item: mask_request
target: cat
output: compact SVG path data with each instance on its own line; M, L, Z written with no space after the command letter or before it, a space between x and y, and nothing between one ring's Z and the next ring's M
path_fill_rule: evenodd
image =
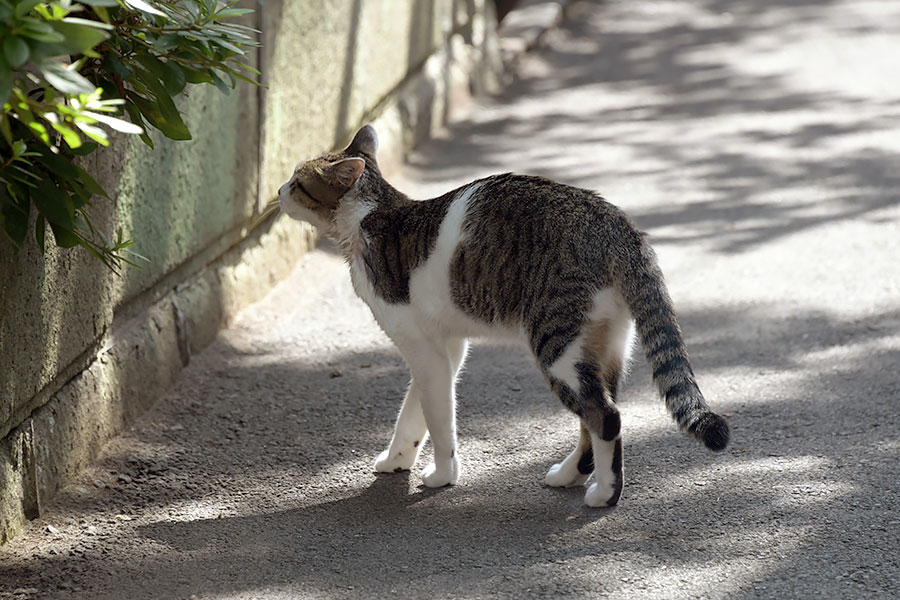
M730 437L726 419L711 411L697 385L664 280L651 246L623 212L594 193L533 176L502 174L479 179L429 201L412 201L383 179L376 160L378 141L374 127L365 125L346 149L301 163L279 191L280 208L291 217L311 223L337 243L349 265L354 291L367 303L380 327L395 343L412 373L389 446L375 460L374 470L386 473L412 469L427 434L431 436L435 460L421 475L426 487L454 485L461 474L455 423L455 381L466 357L468 338L504 338L524 341L561 404L580 418L580 437L573 451L545 475L548 486L588 485L583 501L591 507L613 506L619 501L623 485L623 455L619 413L615 403L636 328L661 396L677 424L714 451L724 450Z

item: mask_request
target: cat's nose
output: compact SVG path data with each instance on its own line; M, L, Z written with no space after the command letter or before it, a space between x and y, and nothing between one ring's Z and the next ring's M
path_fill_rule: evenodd
M279 197L284 195L288 188L290 182L286 182L279 188L278 193Z

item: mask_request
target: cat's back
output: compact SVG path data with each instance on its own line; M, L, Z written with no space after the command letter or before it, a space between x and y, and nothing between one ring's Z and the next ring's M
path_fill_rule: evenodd
M479 187L468 203L466 226L467 231L479 231L483 234L495 228L521 227L531 223L537 223L549 230L555 230L560 233L566 232L600 226L621 220L627 221L623 212L593 191L556 182L543 177L510 173L506 173L477 180L470 185Z
M497 268L513 268L521 277L535 272L539 262L556 261L559 267L574 270L604 270L608 265L611 250L641 243L641 237L624 212L593 191L556 182L542 177L507 173L476 181L471 186L477 189L466 203L466 217L463 224L463 252L485 265L490 264Z
M476 322L518 330L524 316L544 305L553 297L565 297L580 304L588 302L593 293L611 283L610 250L639 237L622 211L593 192L538 177L508 173L477 180L429 203L439 201L441 222L432 243L427 261L411 275L412 303L429 319L454 321L453 329L471 329L464 323L471 317ZM467 319L454 319L460 311ZM424 207L410 207L414 212Z

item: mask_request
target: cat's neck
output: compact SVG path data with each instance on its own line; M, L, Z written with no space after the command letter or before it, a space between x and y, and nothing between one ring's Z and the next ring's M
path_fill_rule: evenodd
M360 226L364 218L373 211L394 209L413 202L404 194L392 186L377 172L369 171L341 200L340 204L334 213L328 234L340 247L347 259L360 249L360 244L364 243L360 234Z

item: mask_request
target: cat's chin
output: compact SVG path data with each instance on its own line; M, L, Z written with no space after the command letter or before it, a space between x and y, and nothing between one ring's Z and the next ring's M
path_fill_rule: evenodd
M280 201L281 210L292 219L308 223L312 225L321 231L326 233L331 225L314 212L289 199L282 199Z

